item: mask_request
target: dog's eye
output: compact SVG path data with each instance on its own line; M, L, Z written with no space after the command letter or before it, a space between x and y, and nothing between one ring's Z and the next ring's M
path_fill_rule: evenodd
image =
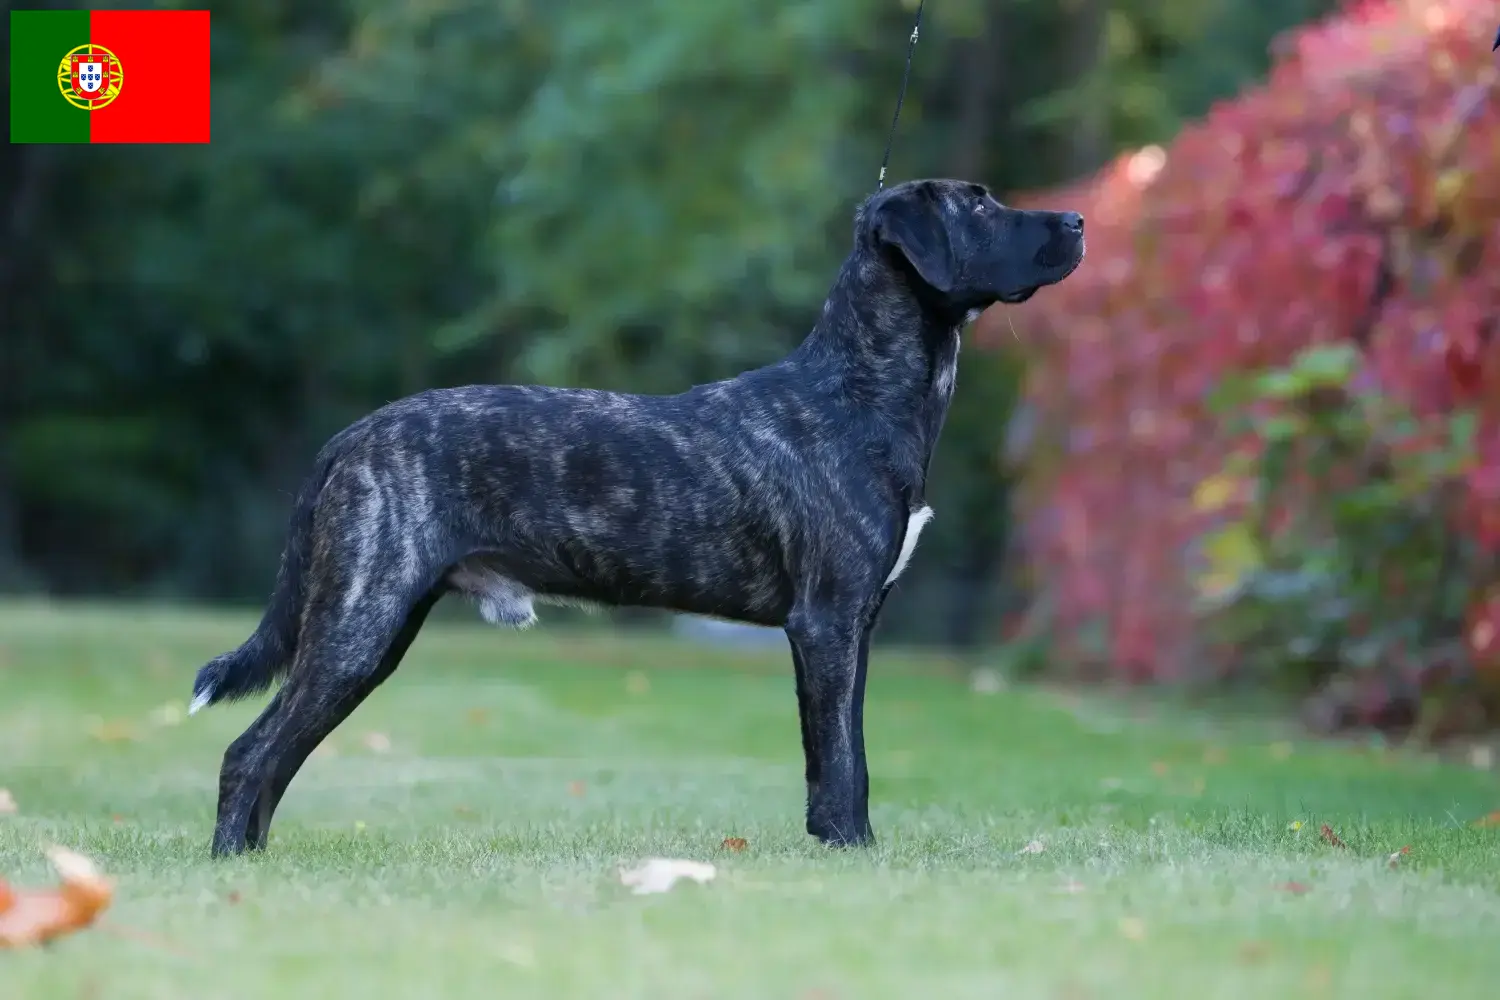
M983 201L974 203L973 212L977 215L984 214L988 208Z

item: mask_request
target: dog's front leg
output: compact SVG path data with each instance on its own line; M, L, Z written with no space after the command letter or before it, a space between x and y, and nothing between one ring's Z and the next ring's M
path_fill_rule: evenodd
M809 755L809 773L816 772L816 780L808 779L807 831L829 845L867 844L874 841L867 814L868 778L865 763L862 728L862 650L867 648L867 628L855 615L798 615L788 622L787 632L801 661L802 697L798 699L806 705L804 738L814 749Z
M870 644L873 627L872 623L863 629L858 648L853 706L853 743L856 753L856 792L855 815L862 831L861 841L873 844L874 836L869 819L869 776L866 758L863 728L863 714Z
M811 811L820 781L819 749L815 729L812 698L809 691L807 671L804 657L794 640L790 642L795 673L795 687L798 704L799 720L804 753L808 816L808 830L811 834Z

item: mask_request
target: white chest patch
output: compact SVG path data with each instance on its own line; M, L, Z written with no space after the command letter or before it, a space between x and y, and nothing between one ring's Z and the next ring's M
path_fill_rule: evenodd
M939 393L944 397L950 397L954 390L956 378L956 364L949 363L942 366L938 373L936 382Z
M885 581L885 586L889 586L903 573L913 554L922 530L934 515L934 511L927 505L910 514L907 528L896 563Z
M960 328L955 328L954 333L954 343L952 353L940 362L937 374L936 382L939 393L946 398L951 396L955 388L957 364L960 341ZM970 316L965 322L971 321L973 316L977 315L977 311L971 311Z

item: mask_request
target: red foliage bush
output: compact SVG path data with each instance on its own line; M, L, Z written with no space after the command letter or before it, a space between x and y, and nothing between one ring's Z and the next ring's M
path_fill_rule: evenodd
M1087 217L1089 256L1077 274L1010 315L1034 357L1027 398L1038 428L1021 519L1033 574L1048 602L1055 637L1072 655L1105 663L1118 677L1156 679L1203 672L1190 586L1196 547L1211 517L1194 509L1193 491L1240 442L1205 409L1206 397L1228 374L1286 363L1309 344L1357 344L1363 366L1353 383L1398 398L1420 417L1478 407L1477 461L1465 476L1464 531L1490 551L1500 550L1500 292L1500 65L1489 49L1500 18L1500 0L1395 0L1359 6L1279 40L1279 57L1266 83L1216 108L1166 147L1123 156L1089 181L1027 202L1079 210ZM1478 661L1500 652L1500 595L1475 593L1467 636ZM978 336L997 347L1013 343L1006 319L987 318Z

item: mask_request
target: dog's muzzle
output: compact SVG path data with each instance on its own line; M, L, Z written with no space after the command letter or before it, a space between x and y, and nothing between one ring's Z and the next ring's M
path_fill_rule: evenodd
M1074 231L1062 231L1057 233L1039 248L1034 256L1035 265L1049 270L1061 267L1076 267L1083 257L1084 239L1081 229Z

